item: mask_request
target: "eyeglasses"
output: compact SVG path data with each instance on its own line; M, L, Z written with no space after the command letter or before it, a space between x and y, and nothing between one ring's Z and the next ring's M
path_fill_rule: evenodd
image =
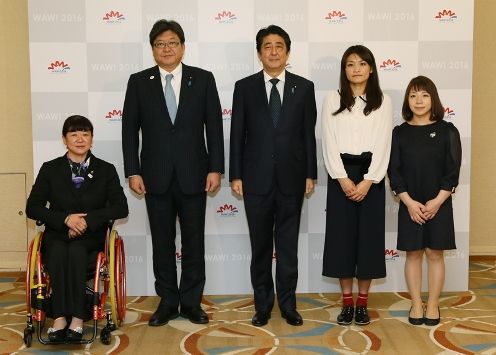
M175 49L176 48L179 46L180 42L176 41L165 42L159 41L160 42L156 42L153 44L155 48L162 49L163 49L167 47L171 49Z

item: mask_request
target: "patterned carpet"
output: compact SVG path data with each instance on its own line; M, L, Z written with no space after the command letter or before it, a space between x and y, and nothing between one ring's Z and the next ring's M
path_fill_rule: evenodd
M376 293L370 295L369 310L372 320L371 324L365 327L351 326L340 326L335 322L340 306L338 294L298 294L298 308L304 319L304 326L293 327L286 324L275 307L268 325L260 328L253 327L250 321L254 311L252 298L248 295L238 296L206 296L202 303L211 320L208 325L195 325L181 318L171 321L168 325L156 328L148 327L147 322L158 302L158 297L128 298L127 313L124 326L112 333L112 343L106 346L98 340L86 346L80 345L45 346L34 339L31 348L24 347L22 336L25 327L24 276L17 273L1 273L0 278L0 354L62 354L206 354L210 355L229 354L460 354L496 354L496 263L493 259L470 262L470 291L462 293L447 293L442 295L441 309L442 321L437 327L411 326L407 320L409 305L408 295L401 293ZM90 333L92 326L88 324L85 332ZM100 321L99 326L103 327L105 321Z

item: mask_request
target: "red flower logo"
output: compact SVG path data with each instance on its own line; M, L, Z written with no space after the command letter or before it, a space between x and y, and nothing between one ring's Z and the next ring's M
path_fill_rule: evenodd
M108 112L105 118L110 120L115 119L121 119L122 117L122 112L123 111L114 109L114 110Z
M102 19L106 21L113 20L121 20L125 19L124 15L122 14L118 11L111 11L107 13L106 13L104 17Z
M56 61L52 63L51 63L49 67L48 68L49 70L62 69L69 69L71 68L67 65L69 64L65 64L64 61Z
M388 59L384 61L383 62L380 66L380 68L400 68L401 66L401 65L398 60L397 62L395 59Z
M454 110L449 107L446 107L444 111L445 111L445 117L448 118L453 118L455 117L455 113Z
M236 19L237 19L236 15L230 11L228 11L224 10L224 11L218 13L218 14L214 19L219 21L220 23L231 22Z
M447 10L445 9L443 10L438 12L438 14L434 17L437 19L452 19L457 18L457 15L453 12L451 10Z
M342 19L346 19L347 17L344 13L338 10L332 10L334 11L329 12L325 18L325 19L330 20L337 18Z
M225 204L222 206L220 206L216 212L221 214L223 216L231 216L239 212L236 206L234 206L230 204Z

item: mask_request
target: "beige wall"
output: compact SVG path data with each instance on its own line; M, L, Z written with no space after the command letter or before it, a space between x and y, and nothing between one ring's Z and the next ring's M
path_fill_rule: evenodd
M494 16L493 15L496 11L496 0L475 0L474 47L473 92L472 127L471 202L470 227L470 254L496 255L496 121L493 103L496 103L496 48Z
M496 120L493 116L492 100L496 100L496 42L494 38L494 19L492 14L496 13L496 0L475 0L474 66L473 87L472 148L471 199L471 215L470 250L471 254L486 254L496 255L496 180ZM1 158L0 173L26 173L26 190L30 189L33 179L32 173L31 120L27 4L27 0L0 0L0 43L2 50L0 57L0 137L0 154ZM8 207L8 201L2 200L2 207ZM0 268L4 265L0 261Z
M0 0L0 46L1 50L0 61L0 153L1 160L0 172L24 172L30 175L28 179L32 182L32 143L31 120L29 49L27 6L27 0Z
M33 180L32 142L31 119L30 84L29 50L27 0L0 0L0 125L0 190L2 195L0 199L0 269L6 269L15 270L24 267L28 240L34 233L33 222L28 223L24 214L25 200Z

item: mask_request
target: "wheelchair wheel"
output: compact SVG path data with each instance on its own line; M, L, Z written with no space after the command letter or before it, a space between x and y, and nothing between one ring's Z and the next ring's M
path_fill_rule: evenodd
M42 237L43 232L38 232L31 242L28 249L27 258L25 287L26 293L26 303L27 313L35 313L31 303L31 291L37 283L37 254L39 250L40 246L40 242Z
M31 347L32 344L33 332L31 329L26 328L24 331L24 334L23 339L24 343L28 348Z
M124 246L122 238L117 233L117 231L113 230L110 237L109 253L110 251L109 263L110 285L109 284L110 294L110 298L112 314L112 320L118 328L125 317L126 307L126 283L125 279L126 275Z
M102 343L106 345L110 345L111 343L111 331L109 328L105 327L101 330L100 337L100 339Z

